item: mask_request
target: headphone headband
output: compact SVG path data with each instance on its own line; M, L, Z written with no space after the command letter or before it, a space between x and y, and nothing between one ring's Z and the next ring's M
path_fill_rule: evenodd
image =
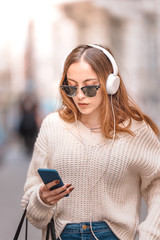
M115 60L109 51L108 51L102 47L101 47L97 45L91 44L87 44L87 45L92 47L95 48L99 49L100 50L107 56L111 63L113 68L113 74L116 75L118 74L118 67Z

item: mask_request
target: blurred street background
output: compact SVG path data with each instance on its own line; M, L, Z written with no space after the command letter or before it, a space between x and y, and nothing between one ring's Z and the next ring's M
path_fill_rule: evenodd
M61 102L59 94L58 86L61 76L64 60L69 51L77 45L81 43L87 43L100 44L109 47L115 56L119 67L120 73L126 84L128 90L130 94L140 106L142 110L150 116L157 124L160 128L160 4L160 0L90 0L86 1L80 0L6 0L4 1L0 0L0 240L12 240L22 213L21 206L21 198L23 194L23 187L25 182L27 170L31 159L33 147L38 131L42 121L47 114L58 109ZM29 239L40 240L40 231L29 224ZM141 213L141 221L146 217L146 207L143 201ZM19 240L24 239L22 233Z

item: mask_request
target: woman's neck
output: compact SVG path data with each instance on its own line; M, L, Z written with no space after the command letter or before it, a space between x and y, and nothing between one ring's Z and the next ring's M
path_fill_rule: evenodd
M96 130L101 128L101 122L99 117L97 116L95 117L86 115L82 115L80 118L80 121L88 128L92 131L92 130Z

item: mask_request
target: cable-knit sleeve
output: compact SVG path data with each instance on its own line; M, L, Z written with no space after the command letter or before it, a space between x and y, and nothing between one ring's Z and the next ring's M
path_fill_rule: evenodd
M32 159L28 170L26 182L24 188L24 195L22 199L22 206L23 210L27 205L27 217L30 222L36 227L41 229L45 228L48 223L53 215L55 206L51 206L47 205L40 199L39 194L39 190L40 186L42 183L42 181L37 172L38 168L47 168L48 150L48 138L47 140L48 132L48 122L47 117L43 122L40 129L34 148Z
M148 208L148 213L146 219L140 224L139 229L139 240L160 240L160 143L158 139L154 133L150 128L151 127L147 127L146 133L143 133L144 138L144 142L143 155L144 165L143 170L141 176L141 192L147 204Z

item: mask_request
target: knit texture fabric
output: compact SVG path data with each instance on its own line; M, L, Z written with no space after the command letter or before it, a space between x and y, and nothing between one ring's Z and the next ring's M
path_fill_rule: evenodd
M29 168L24 189L24 195L22 199L22 206L24 209L28 201L27 215L30 222L37 227L43 230L43 240L45 235L46 227L52 216L54 216L57 237L60 235L67 223L74 223L90 221L105 221L120 240L134 240L136 232L139 232L139 240L160 240L160 144L158 139L150 127L144 122L132 121L131 129L134 133L134 137L127 133L120 133L115 141L101 137L101 133L96 133L92 132L79 121L76 123L67 123L62 120L57 112L47 116L43 122L38 136L36 141L32 158ZM39 189L42 182L37 172L38 168L48 168L57 169L64 183L71 183L74 189L69 196L62 199L54 206L50 206L44 203L39 196ZM141 203L141 196L143 196L148 206L148 214L145 220L139 225L139 215Z

